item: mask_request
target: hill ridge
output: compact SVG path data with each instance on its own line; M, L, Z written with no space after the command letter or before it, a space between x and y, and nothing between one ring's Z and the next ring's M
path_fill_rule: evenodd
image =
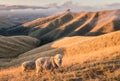
M77 13L69 11L68 11L61 13L50 16L43 18L39 18L35 20L25 23L16 27L15 27L8 29L1 30L3 33L3 35L26 35L34 37L40 40L41 40L41 45L51 42L63 37L76 36L95 36L112 32L119 30L120 30L119 21L120 21L119 14L120 16L120 11L119 9L117 10L100 11L98 12L81 12Z

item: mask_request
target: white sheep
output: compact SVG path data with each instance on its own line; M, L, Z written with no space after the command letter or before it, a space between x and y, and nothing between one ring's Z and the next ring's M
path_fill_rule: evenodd
M26 61L22 63L22 72L28 71L31 70L35 70L36 67L35 62L36 61Z
M63 58L61 54L58 54L53 57L42 57L37 59L35 63L36 65L36 71L37 73L42 72L43 72L44 68L46 70L51 70L51 72L55 69L57 69L60 65L61 67L62 62L62 58Z

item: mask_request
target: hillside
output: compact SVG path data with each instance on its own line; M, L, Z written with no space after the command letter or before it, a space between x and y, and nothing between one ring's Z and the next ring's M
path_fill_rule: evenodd
M33 28L32 32L31 30L28 35L35 37L36 37L41 40L41 41L43 44L46 43L53 41L66 36L76 36L80 35L85 36L91 36L95 35L94 36L103 34L115 31L120 29L119 24L119 10L114 10L116 11L112 10L114 11L109 11L93 12L84 12L78 13L68 12L64 12L66 13L62 16L61 16L58 18L51 20L51 21L41 25L39 25L33 26L37 28ZM69 18L71 19L68 19Z
M120 72L119 73L120 69L120 49L119 51L120 45L120 39L119 34L120 36L120 31L116 31L118 32L115 32L99 36L93 37L85 37L81 36L67 37L64 38L48 44L42 46L29 51L25 53L21 54L16 58L15 58L9 62L8 62L6 66L17 65L21 64L23 61L28 60L32 60L42 56L51 56L57 53L62 53L64 56L63 61L63 65L61 68L61 69L56 70L57 75L53 75L51 76L48 72L47 74L49 77L42 75L38 76L42 78L38 78L33 71L31 75L31 73L27 75L23 74L21 74L21 69L20 67L16 68L11 68L9 72L9 70L2 70L0 73L2 77L2 79L6 80L5 77L11 80L21 80L21 81L25 80L30 81L31 79L37 81L46 79L49 80L47 81L52 80L53 77L55 81L59 79L60 79L60 81L64 79L66 81L68 81L72 79L74 81L77 79L82 79L82 81L90 80L97 80L95 79L102 80L119 80ZM14 71L18 71L17 75L13 75ZM21 78L13 78L17 76L23 77ZM9 74L4 74L4 71L8 73ZM11 76L8 75L11 74ZM3 76L6 75L8 76ZM29 78L24 78L27 77ZM114 74L116 75L113 75ZM30 78L31 77L33 78Z
M0 68L8 65L6 64L8 63L15 58L16 58L22 53L24 53L32 49L37 47L39 44L39 40L38 40L35 38L34 38L27 36L9 36L11 37L0 36Z
M33 21L28 22L18 26L5 29L4 35L6 35L7 36L0 35L0 81L120 81L120 27L120 10L108 10L110 11L90 12L82 12L78 13L70 12L66 11L66 12L50 16L43 18L39 18ZM22 62L30 60L35 60L40 57L47 56L52 56L58 53L59 53L63 55L63 61L62 66L58 69L55 70L55 74L51 74L48 72L44 72L40 75L36 75L35 71L24 73L21 72L21 67L20 67Z
M78 13L72 12L67 11L59 14L57 14L50 16L42 18L39 18L35 20L28 22L16 27L6 29L6 32L4 32L4 35L28 35L34 37L35 37L41 40L41 45L44 44L48 43L63 37L68 36L79 36L77 35L84 36L95 36L112 32L119 30L120 28L119 24L120 20L119 15L120 17L120 10L108 10L108 11L90 12L82 12Z

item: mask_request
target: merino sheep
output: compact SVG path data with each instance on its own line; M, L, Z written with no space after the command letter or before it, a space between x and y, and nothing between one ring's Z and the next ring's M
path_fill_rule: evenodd
M34 70L36 68L35 61L26 61L22 63L22 72L29 71L30 70Z
M35 63L36 63L36 71L37 73L42 72L43 72L44 68L45 70L49 70L54 71L52 70L59 68L57 67L61 66L62 62L62 55L60 54L58 54L53 57L42 57L37 59Z

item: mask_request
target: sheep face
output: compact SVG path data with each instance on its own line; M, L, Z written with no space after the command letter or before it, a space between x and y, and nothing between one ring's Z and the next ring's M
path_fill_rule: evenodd
M58 54L54 56L54 60L57 65L60 66L61 66L62 62L62 58L63 58L61 54Z

